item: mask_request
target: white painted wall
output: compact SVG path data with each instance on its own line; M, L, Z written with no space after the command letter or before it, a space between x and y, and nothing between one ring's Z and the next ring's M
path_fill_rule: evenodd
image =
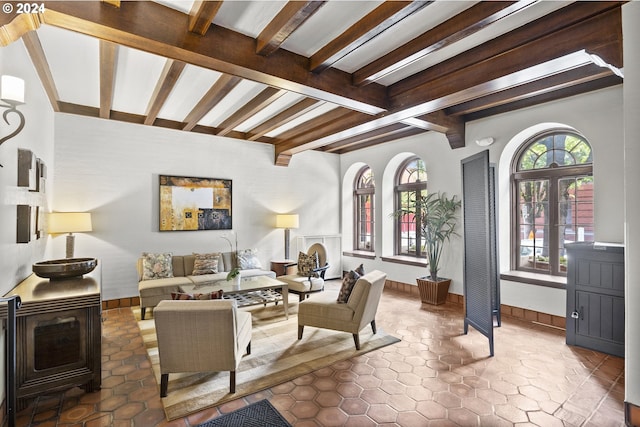
M640 279L640 266L638 262L640 255L640 198L638 190L640 179L640 110L640 54L638 47L640 40L640 2L629 2L622 7L623 15L624 69L625 76L624 91L624 125L625 139L624 154L625 186L624 190L625 202L625 274L626 278L625 295L625 401L640 406L640 339L638 328L640 321L640 287L637 283Z
M26 123L21 133L0 145L0 162L3 166L0 170L0 231L0 295L5 295L18 283L31 274L31 264L43 259L46 248L47 237L25 244L16 244L16 206L20 204L48 206L52 196L50 189L52 182L50 173L47 179L46 193L31 192L17 186L17 166L18 148L31 150L35 155L44 161L49 171L53 171L53 112L35 71L28 57L22 41L18 41L0 49L0 75L12 75L25 80L25 104L18 108L24 114ZM0 137L4 137L16 129L18 116L11 114L6 117L12 125L8 125L0 118ZM5 369L0 371L0 402L5 398ZM0 366L5 366L5 350L0 352ZM0 341L4 350L5 330L0 331Z
M622 87L616 87L516 111L469 123L466 127L466 148L451 150L444 136L436 133L429 133L350 153L341 156L342 184L343 191L342 200L343 243L346 251L352 248L352 194L350 190L355 172L362 164L369 164L376 178L376 260L365 260L364 265L369 269L377 268L388 273L389 279L414 284L415 277L426 274L422 268L381 261L380 257L393 255L393 228L390 214L393 210L393 175L397 166L406 155L415 154L425 160L428 176L428 190L433 191L444 191L449 194L461 194L460 160L484 149L475 145L472 141L491 135L496 141L489 149L491 162L496 164L498 172L500 268L503 272L509 269L509 195L508 172L512 156L502 156L503 152L513 151L514 140L521 131L542 123L559 123L579 130L592 145L594 151L595 201L595 231L597 241L623 242L623 176ZM501 302L505 304L561 316L565 315L566 291L503 281L501 285ZM442 275L453 279L450 292L463 294L462 240L454 239L443 256ZM362 258L344 257L344 268L352 268L362 262Z
M283 230L275 228L275 214L293 212L300 214L300 228L290 232L292 241L298 235L339 234L340 191L339 160L336 154L309 152L294 156L289 167L275 167L273 146L199 134L63 114L57 114L55 122L55 198L52 208L57 211L92 211L94 232L76 235L76 256L96 256L102 264L103 300L137 296L136 260L143 251L170 251L176 254L222 250L229 250L229 244L222 237L225 231L158 232L158 174L232 179L233 193L233 230L237 235L239 248L258 248L263 265L268 269L270 259L282 259L284 255ZM65 236L52 238L52 252L57 256L64 256Z

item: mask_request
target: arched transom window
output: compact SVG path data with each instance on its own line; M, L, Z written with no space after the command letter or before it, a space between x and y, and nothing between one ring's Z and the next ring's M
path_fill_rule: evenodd
M420 205L415 203L419 198L427 195L427 175L424 163L419 157L412 157L405 161L399 168L396 176L395 195L395 199L396 211L404 211L409 213L396 217L396 254L401 255L406 255L418 257L425 257L424 250L424 240L421 234L421 227L419 223L420 214L417 210Z
M513 252L513 264L516 269L538 272L555 275L565 275L567 263L565 244L578 241L593 241L594 236L593 173L592 151L588 142L578 134L566 132L552 132L537 136L523 145L516 157L512 171L514 209Z

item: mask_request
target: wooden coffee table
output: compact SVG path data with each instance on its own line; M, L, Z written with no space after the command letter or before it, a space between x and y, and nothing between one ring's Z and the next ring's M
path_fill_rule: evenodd
M245 307L282 301L286 319L288 319L288 284L267 276L256 276L252 277L241 278L239 286L231 284L225 280L221 280L209 283L205 283L196 285L180 285L182 292L191 293L204 293L216 291L222 289L224 294L224 299L233 299L237 301L238 307Z

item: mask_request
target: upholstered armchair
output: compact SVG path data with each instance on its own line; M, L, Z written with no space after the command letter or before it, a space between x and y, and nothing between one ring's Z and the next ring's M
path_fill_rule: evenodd
M252 331L251 313L239 311L234 300L164 300L159 302L154 311L161 375L160 393L162 398L167 396L169 373L221 371L230 371L230 392L235 393L236 380L235 372L244 353L249 354Z
M298 339L302 339L304 327L309 326L352 333L357 351L360 349L359 333L366 325L370 324L375 335L376 331L375 317L386 279L386 273L376 270L360 277L356 282L346 303L339 303L334 293L326 293L299 303L298 322Z
M302 301L306 299L310 293L317 292L324 290L324 279L325 273L329 266L327 259L327 251L324 245L320 243L314 243L308 249L306 254L299 255L297 263L290 264L286 267L297 266L297 273L277 277L277 279L287 283L289 293L299 294L299 300ZM306 268L301 265L301 257L308 259L315 259L314 265L310 268Z

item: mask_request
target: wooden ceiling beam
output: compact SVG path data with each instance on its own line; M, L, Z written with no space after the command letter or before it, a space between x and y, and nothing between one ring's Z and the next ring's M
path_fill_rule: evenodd
M24 34L22 38L28 53L34 66L52 107L54 112L60 112L59 96L57 90L52 74L41 43L36 31L31 31Z
M118 46L114 44L100 39L99 47L100 65L100 117L108 119L111 113L114 90L116 66Z
M247 132L247 139L251 141L255 141L266 134L290 122L312 110L324 104L324 101L320 101L310 98L304 98L295 104L279 113Z
M396 123L385 127L373 130L367 133L353 137L347 138L324 147L320 150L327 152L336 152L344 148L361 143L378 139L387 135L394 135L409 128L408 126L401 123ZM420 131L424 133L424 130Z
M222 122L218 127L222 129L218 133L219 136L224 136L231 132L238 125L247 120L268 106L286 93L287 92L274 88L268 87L248 102L229 117Z
M448 115L466 115L490 108L492 108L522 100L532 96L537 96L542 94L572 87L591 81L600 79L612 75L611 70L593 64L587 66L574 69L536 81L465 102L448 108L445 110Z
M121 3L121 0L100 0L106 4L110 5L114 7L119 8Z
M173 89L186 65L184 62L167 59L150 100L146 111L144 125L153 125L160 111Z
M359 21L351 26L340 35L322 48L310 58L310 71L317 73L324 71L338 61L406 18L432 3L432 1L405 1L387 0Z
M218 1L196 0L193 4L189 14L189 31L202 36L206 34L211 25L214 18L222 4L222 1Z
M281 44L311 16L312 16L327 2L323 1L306 1L294 0L287 3L267 26L262 31L256 39L256 51L259 55L268 56L280 47Z
M373 120L370 116L354 111L340 111L343 109L335 109L311 121L316 125L311 129L282 141L279 135L276 145L276 153L285 153L294 154L311 149L317 149L327 144L316 144L315 141L324 137L342 132L350 133L349 130L354 127L361 126L365 126ZM367 131L372 130L378 127L367 129Z
M444 76L502 55L506 56L519 47L572 26L586 21L593 17L611 10L620 10L621 2L595 1L593 2L575 2L506 34L498 37L452 58L435 65L423 71L389 86L389 96L394 98L405 92L411 92L417 87ZM530 58L535 58L535 52L531 52L525 55ZM556 45L556 41L551 41L550 47ZM573 50L580 50L579 46ZM621 63L614 65L621 66Z
M449 46L503 19L527 8L539 0L524 0L526 1L498 2L488 1L480 2L457 15L370 63L353 73L353 83L359 85L371 83L399 70L419 60L432 53Z
M182 130L188 131L192 130L197 124L208 112L231 92L241 81L239 77L227 75L221 75L212 86L186 117L184 121L186 123Z
M308 120L295 127L288 130L280 134L276 138L276 145L285 143L294 139L298 138L307 133L321 128L324 124L338 120L346 114L350 113L352 111L341 107L337 107L325 113L310 120Z
M615 75L609 74L608 76L594 80L587 81L574 86L566 87L513 101L507 104L502 104L465 115L464 119L468 121L476 120L512 111L558 100L573 96L622 84L622 78Z
M613 58L619 53L617 64L622 62L621 41L621 14L618 8L606 12L556 32L511 49L507 52L432 80L395 96L390 100L392 111L406 110L414 107L417 115L446 108L456 104L550 76L584 64L566 64L567 69L562 69L562 58L580 51L593 49L600 50L604 47L616 51L606 55Z
M423 129L412 127L406 127L395 132L390 132L377 138L368 139L360 142L347 145L338 150L332 151L337 154L342 154L385 143L427 132Z
M43 18L47 24L195 65L293 92L370 114L378 114L386 109L386 89L375 83L362 88L351 85L351 74L332 68L320 74L308 73L308 58L280 49L267 57L255 53L255 39L219 26L201 36L188 31L188 23L185 14L151 1L138 1L122 2L119 10L99 2L52 1L47 3Z
M60 112L71 114L97 118L99 115L99 108L80 105L60 101ZM119 121L128 123L139 124L144 124L145 116L137 114L115 111L111 111L111 120ZM166 119L159 118L155 121L154 126L159 127L176 130L181 130L185 123ZM207 126L197 125L192 129L192 132L210 135L216 135L219 129ZM229 137L239 139L243 139L243 133L234 131L227 135ZM269 143L273 143L269 138L264 138L259 142Z

